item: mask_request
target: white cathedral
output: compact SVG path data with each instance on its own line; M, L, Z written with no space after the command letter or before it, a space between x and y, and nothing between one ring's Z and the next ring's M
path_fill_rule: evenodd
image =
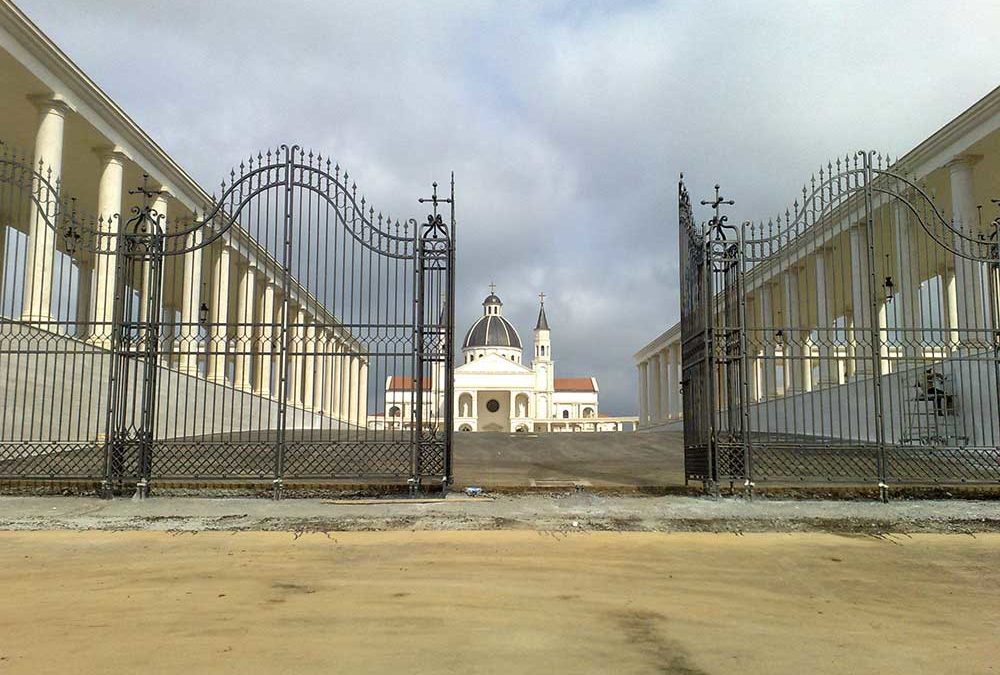
M551 348L550 331L544 307L544 294L540 294L540 306L534 333L534 354L530 365L524 365L522 341L516 329L503 315L503 304L491 285L491 292L483 302L484 313L467 331L462 345L463 363L454 370L455 406L455 431L535 432L614 431L622 428L618 420L600 417L598 402L599 387L595 377L556 378ZM411 417L412 399L412 381L403 377L387 377L386 382L386 417L379 427L398 428Z

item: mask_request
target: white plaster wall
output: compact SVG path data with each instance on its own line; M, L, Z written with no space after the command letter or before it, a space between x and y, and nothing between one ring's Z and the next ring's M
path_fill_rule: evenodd
M920 393L914 385L927 368L932 368L949 378L948 387L954 392L958 433L969 436L971 445L1000 445L1000 411L996 410L997 390L996 366L993 361L978 355L959 354L941 362L931 363L881 376L882 401L887 443L899 443L910 427L905 412L908 401ZM875 405L871 380L863 380L755 404L750 407L750 430L755 431L765 430L776 433L872 442L876 440Z
M109 378L112 359L111 354L80 341L17 324L6 324L0 333L0 441L94 441L106 433ZM187 436L272 429L277 425L278 405L276 401L162 367L158 371L155 429L157 438L164 439ZM330 428L338 423L330 418L289 406L287 418L289 429ZM135 366L121 389L132 405L134 423L138 425L141 407L137 399L141 374Z

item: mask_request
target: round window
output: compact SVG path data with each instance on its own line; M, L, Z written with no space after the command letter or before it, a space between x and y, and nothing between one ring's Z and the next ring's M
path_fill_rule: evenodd
M494 399L490 399L486 404L487 410L492 413L496 413L500 409L500 405L498 401Z

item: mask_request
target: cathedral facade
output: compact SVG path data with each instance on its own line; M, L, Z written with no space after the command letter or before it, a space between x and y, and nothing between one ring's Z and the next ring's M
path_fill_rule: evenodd
M550 330L544 307L544 295L540 295L540 302L530 362L525 363L523 342L516 328L504 317L502 300L492 290L482 303L483 313L467 331L463 340L461 363L454 370L455 431L534 432L613 431L621 428L619 421L601 417L599 410L599 387L595 376L556 378ZM412 417L412 382L409 378L393 377L386 380L386 397L385 428L402 428ZM439 411L425 411L425 416L440 420Z

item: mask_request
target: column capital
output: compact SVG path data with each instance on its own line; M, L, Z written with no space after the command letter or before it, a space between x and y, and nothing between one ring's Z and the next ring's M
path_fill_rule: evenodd
M101 145L93 148L93 150L101 160L102 164L116 163L124 165L125 161L132 159L121 146L115 145Z
M65 99L61 94L45 93L27 95L27 99L41 112L54 112L64 117L68 114L76 112L76 108Z
M952 172L965 168L970 168L982 159L983 159L983 155L971 153L963 153L952 158L946 165Z
M159 194L153 195L153 201L166 201L169 199L176 199L176 196L170 188L162 184L154 183L154 185L159 185L155 189Z

